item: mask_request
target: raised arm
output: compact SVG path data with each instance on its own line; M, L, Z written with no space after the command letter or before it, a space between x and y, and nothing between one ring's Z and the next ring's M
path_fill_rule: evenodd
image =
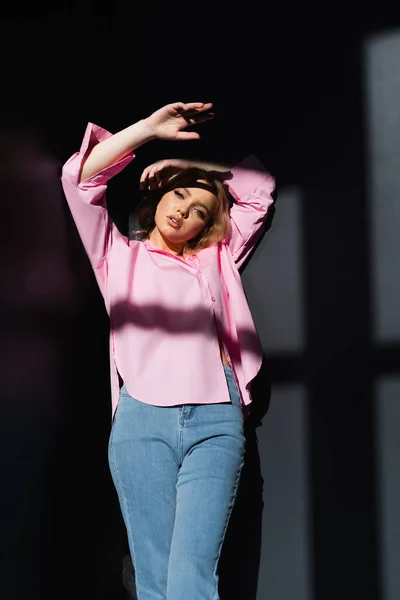
M175 141L199 139L199 134L194 131L182 131L185 127L198 124L213 117L213 114L209 112L212 107L212 103L182 103L178 102L164 106L149 116L107 138L93 148L83 160L80 181L84 180L107 167L117 162L122 158L132 152L145 143L156 138Z
M231 232L228 240L228 244L236 264L240 269L262 234L268 211L273 202L272 194L275 188L275 180L267 171L262 163L253 155L251 155L231 169L231 176L225 183L234 200L230 213L231 221Z
M145 118L113 135L106 130L91 123L88 125L79 151L70 157L63 167L61 180L66 198L83 244L96 275L100 287L102 291L106 273L103 263L110 250L114 237L120 235L118 230L109 217L106 206L106 192L108 180L122 170L134 157L134 151L140 146L152 139L179 140L192 140L200 137L196 131L181 131L189 126L198 124L213 117L210 111L212 103L173 103L165 106Z
M110 132L90 122L86 129L79 151L72 155L63 166L61 180L65 196L82 242L100 285L101 291L103 291L101 280L104 260L110 249L114 237L120 235L118 230L108 215L106 203L106 193L108 180L121 171L134 157L133 153L128 154L119 160L110 165L106 165L83 180L81 176L83 163L95 150L113 136Z
M255 155L251 155L233 167L223 164L219 164L193 159L166 159L155 162L144 170L141 176L140 183L142 188L147 186L151 189L157 188L181 171L194 166L206 169L211 172L222 181L228 189L234 200L230 213L231 231L227 241L229 248L238 267L242 266L262 234L268 211L273 202L272 194L275 188L275 181Z

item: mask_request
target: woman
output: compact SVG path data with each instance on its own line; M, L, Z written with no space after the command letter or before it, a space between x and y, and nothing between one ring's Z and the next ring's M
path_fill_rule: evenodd
M244 456L243 422L251 405L251 384L261 365L262 351L238 272L259 238L270 205L275 182L254 156L227 172L226 167L175 160L157 162L144 170L139 184L153 199L142 207L141 234L131 241L122 235L108 217L105 194L108 180L122 170L134 157L134 151L149 140L195 140L200 134L186 128L212 118L212 103L178 103L170 104L114 135L89 122L81 147L63 166L62 183L69 206L97 279L110 319L110 351L113 419L109 445L109 463L125 523L134 567L138 600L216 600L218 596L218 560L235 497ZM230 211L227 190L235 200Z

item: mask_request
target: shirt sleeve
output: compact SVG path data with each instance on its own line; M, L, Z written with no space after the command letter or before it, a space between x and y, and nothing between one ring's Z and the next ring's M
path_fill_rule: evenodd
M130 153L116 163L106 168L83 181L79 182L83 159L86 153L98 143L112 136L110 132L92 123L88 123L79 152L74 153L63 166L61 180L65 196L81 239L93 269L101 270L116 236L122 236L116 226L109 217L106 204L106 196L107 182L133 160L134 154ZM101 273L96 273L96 278L101 279Z
M231 230L227 240L228 246L239 269L245 261L261 236L269 208L273 203L272 194L275 188L275 180L266 170L263 164L254 155L250 155L231 170L231 179L225 182L234 201L230 212Z

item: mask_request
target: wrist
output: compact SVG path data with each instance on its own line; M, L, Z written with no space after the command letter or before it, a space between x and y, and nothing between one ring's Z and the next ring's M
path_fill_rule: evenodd
M141 129L144 141L145 142L151 141L157 138L158 138L157 132L155 128L151 125L151 123L148 118L145 118L140 120L137 124L140 128Z

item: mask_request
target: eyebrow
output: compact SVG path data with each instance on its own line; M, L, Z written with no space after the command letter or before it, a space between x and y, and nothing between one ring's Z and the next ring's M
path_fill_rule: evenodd
M211 212L209 208L204 204L200 201L197 201L195 202L206 210L208 214L211 214ZM183 189L187 192L190 197L192 197L192 195L189 189L185 187Z

